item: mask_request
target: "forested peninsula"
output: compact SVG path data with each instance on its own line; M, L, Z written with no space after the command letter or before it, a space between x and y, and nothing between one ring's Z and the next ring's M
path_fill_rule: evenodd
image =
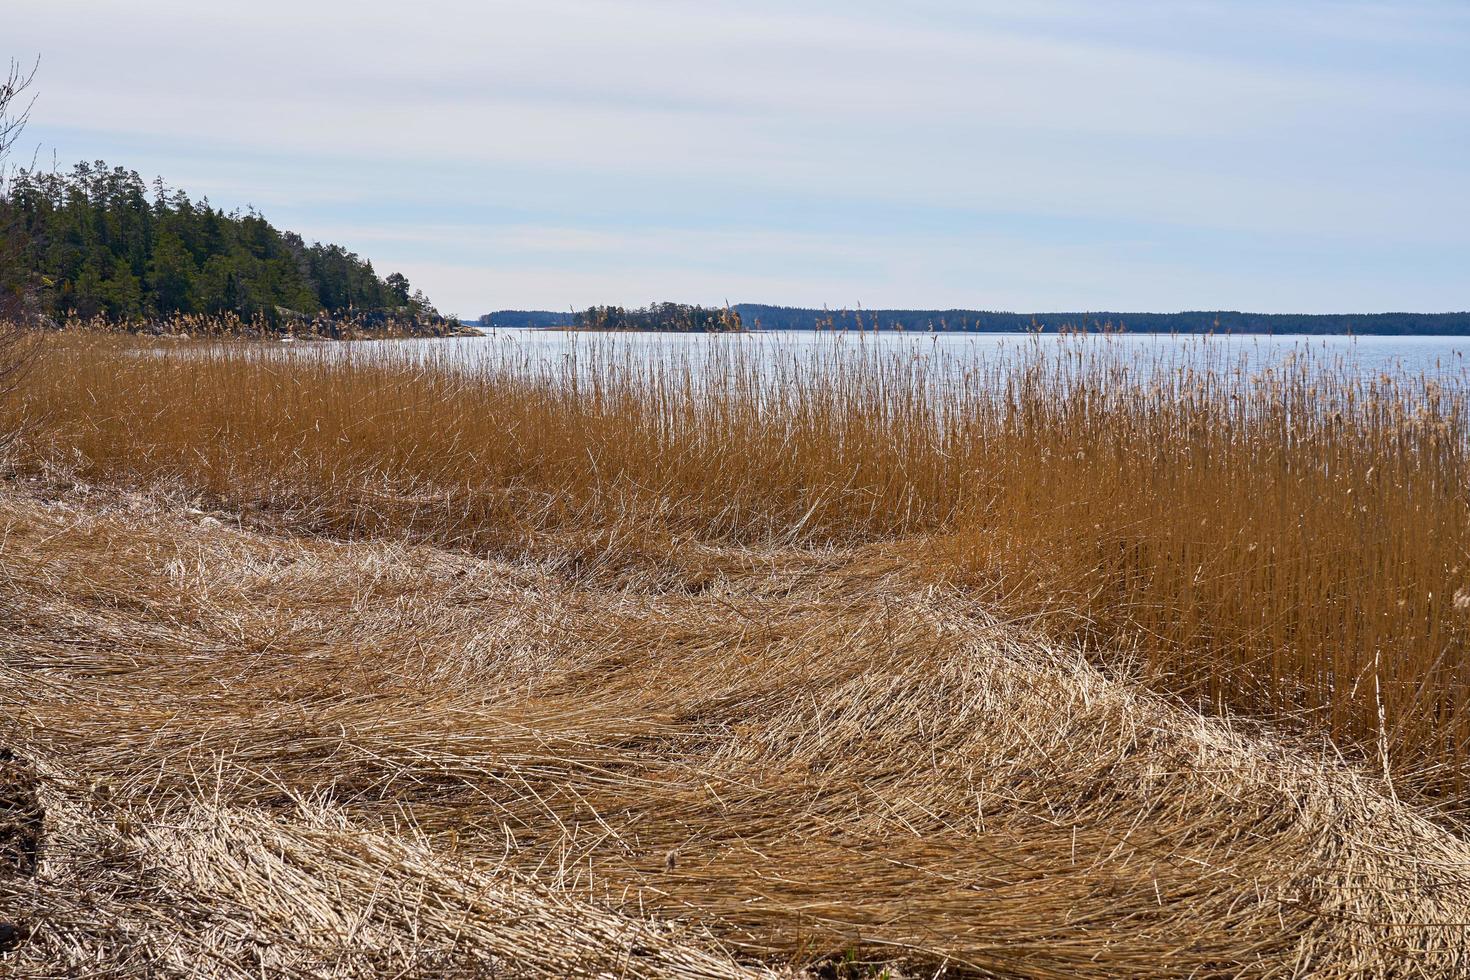
M254 208L226 211L157 180L147 184L138 172L97 162L77 164L70 172L17 171L0 194L0 228L4 228L9 252L7 291L23 296L30 315L45 322L106 320L111 325L153 330L182 319L234 323L276 332L296 331L332 336L366 332L449 333L461 329L453 318L440 315L429 299L398 272L381 277L370 261L341 246L307 241L298 233L278 229Z

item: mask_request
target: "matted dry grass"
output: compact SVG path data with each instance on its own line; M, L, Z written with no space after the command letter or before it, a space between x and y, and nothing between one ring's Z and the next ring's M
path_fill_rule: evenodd
M584 564L612 551L654 570L671 541L762 547L906 541L918 570L1044 624L1060 641L1088 645L1103 664L1134 655L1153 685L1211 709L1302 722L1392 772L1401 789L1462 811L1470 800L1470 399L1463 375L1365 377L1350 367L1300 359L1258 377L1209 345L1137 364L1105 338L1022 346L1003 359L949 359L920 345L893 353L857 337L833 338L774 360L761 355L759 337L706 337L677 356L653 356L630 340L577 340L566 359L528 367L512 349L468 365L439 348L316 346L273 357L258 346L139 342L79 335L55 340L0 417L0 431L22 428L12 454L24 473L74 472L87 481L120 487L175 486L290 529L361 538L408 538L491 555L556 555Z
M177 499L74 488L63 496L11 484L0 500L0 707L14 800L43 816L35 867L0 870L0 915L24 932L0 963L13 976L760 976L809 970L831 976L878 964L907 976L1110 977L1448 977L1470 970L1470 843L1396 799L1382 778L1303 742L1191 711L991 613L961 590L924 581L905 543L797 548L682 543L652 561L592 538L544 560L483 557L430 544L275 534L228 512L201 513Z

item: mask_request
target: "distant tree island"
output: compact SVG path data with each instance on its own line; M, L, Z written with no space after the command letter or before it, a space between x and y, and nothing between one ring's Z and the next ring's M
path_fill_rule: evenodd
M595 306L579 312L560 313L547 311L503 311L481 315L478 325L485 328L539 328L619 331L623 330L669 332L739 332L745 328L740 314L733 309L663 302L633 309L616 306Z
M634 330L676 332L740 332L743 328L742 318L737 311L725 308L713 308L668 302L662 302L635 309L612 306L595 306L576 314L571 327L578 329L601 330Z

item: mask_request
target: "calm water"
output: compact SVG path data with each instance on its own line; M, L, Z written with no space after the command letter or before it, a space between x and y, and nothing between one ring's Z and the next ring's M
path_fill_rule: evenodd
M835 334L810 331L766 332L735 335L577 332L509 328L473 338L369 342L391 353L529 371L559 371L595 352L641 363L701 364L708 355L737 351L766 365L802 373L853 355L921 361L933 374L947 375L985 364L1008 363L1038 346L1105 349L1112 355L1148 368L1213 366L1257 372L1303 356L1328 366L1340 365L1367 377L1399 369L1411 375L1426 375L1457 383L1466 383L1470 337L1219 336L1212 337L1135 334L1088 338L1019 334L900 333Z

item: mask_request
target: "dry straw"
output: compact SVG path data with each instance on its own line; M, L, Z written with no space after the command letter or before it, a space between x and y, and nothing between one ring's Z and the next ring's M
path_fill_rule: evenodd
M493 554L544 553L567 533L595 540L590 556L611 549L656 556L669 537L728 543L907 541L936 579L959 580L1017 613L1042 617L1057 635L1100 650L1134 650L1154 681L1206 705L1307 721L1349 749L1386 760L1406 790L1427 792L1456 807L1466 792L1469 668L1465 652L1470 565L1465 389L1459 375L1368 377L1306 355L1257 374L1212 345L1138 361L1119 340L1043 341L975 362L915 343L895 353L861 336L823 339L778 355L750 337L713 337L656 357L631 342L579 340L547 363L510 346L468 364L441 346L310 347L271 357L248 345L140 349L123 340L78 338L50 349L11 415L25 430L16 460L29 473L69 467L87 481L183 487L231 508L265 512L295 527L348 536L402 536Z
M0 507L8 588L0 673L11 783L28 782L45 826L31 873L0 875L0 907L28 936L1 960L13 976L747 976L885 968L905 976L1132 977L1446 977L1470 968L1470 844L1391 796L1379 778L1307 746L1180 708L912 573L901 547L823 550L684 547L667 554L660 573L607 558L577 571L389 542L337 543L234 529L229 519L141 498L75 491L59 502L11 493Z

